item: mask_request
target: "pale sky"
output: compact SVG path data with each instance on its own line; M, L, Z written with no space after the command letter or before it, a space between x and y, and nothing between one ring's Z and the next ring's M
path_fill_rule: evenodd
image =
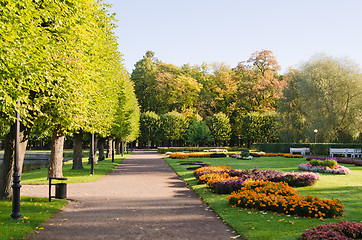
M232 67L236 66L239 62L247 60L253 52L264 49L272 51L282 68L282 74L291 66L296 68L316 54L322 53L339 58L347 57L351 59L362 67L362 0L232 0L104 0L114 5L109 11L115 12L118 26L115 32L118 37L119 50L124 56L124 64L130 73L134 68L134 64L142 58L148 50L155 51L155 57L164 62L180 66L184 64L199 65L203 63L224 62Z

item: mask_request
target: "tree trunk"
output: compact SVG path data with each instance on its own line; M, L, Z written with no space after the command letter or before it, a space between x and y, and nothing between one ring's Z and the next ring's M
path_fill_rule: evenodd
M125 143L122 139L121 144L122 142L121 146L122 145L121 151L121 155L124 156L125 147Z
M82 161L82 148L83 136L83 132L81 129L79 133L74 133L74 139L73 137L74 142L73 151L73 164L72 169L84 169Z
M107 158L112 158L113 143L113 140L111 139L108 140L107 157L106 155Z
M99 154L98 159L98 161L104 161L105 159L104 150L104 146L105 140L104 138L100 138L99 140L98 147Z
M63 133L59 133L55 130L54 129L53 134L51 148L51 153L50 160L48 168L48 178L52 177L55 178L61 178L63 177L62 172L63 158L64 138L65 138Z
M116 141L116 154L121 154L121 142L118 138Z
M90 142L90 150L89 155L88 164L91 164L92 162L91 155L92 157L92 150L93 150L94 154L93 155L93 163L96 164L98 163L96 154L97 146L97 138L95 134L94 139L94 150L92 148L92 144Z
M6 135L4 143L4 154L3 159L2 168L0 172L0 199L11 199L13 194L11 184L12 186L12 179L14 163L15 149L16 126L15 122L10 128L10 132ZM19 172L21 175L23 163L30 130L26 128L21 124L20 127L20 132L19 139L20 143L19 148Z

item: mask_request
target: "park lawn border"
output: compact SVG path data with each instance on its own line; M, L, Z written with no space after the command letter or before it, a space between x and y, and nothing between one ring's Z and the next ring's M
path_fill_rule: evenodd
M355 166L346 164L345 166L351 169L351 175L341 175L321 174L321 179L313 186L308 187L294 188L303 195L311 195L326 199L337 198L341 200L347 210L344 217L323 220L308 218L303 218L270 212L232 207L226 201L227 194L221 195L215 194L203 184L197 184L191 170L185 170L191 165L179 165L179 162L195 161L195 158L183 159L175 159L165 158L165 160L174 170L199 196L204 201L209 204L210 208L239 234L248 239L298 239L305 229L317 226L321 224L325 224L342 220L362 222L361 208L358 204L361 194L362 185L361 181L362 173L362 167ZM306 162L305 158L301 159L294 159L279 157L263 157L250 160L240 160L232 158L197 158L197 160L214 166L221 165L226 165L236 169L252 169L257 166L259 170L271 169L283 172L292 171L298 172L298 164Z
M48 198L43 198L22 196L20 200L21 204L20 208L22 216L21 215L21 220L17 221L11 219L10 215L12 211L12 200L0 200L0 239L23 239L30 234L35 231L41 231L42 229L40 226L47 220L57 213L65 206L69 203L67 200L54 199L50 203Z
M113 169L123 161L126 157L131 154L124 154L124 156L119 155L115 155L113 163L111 159L112 158L108 158L103 161L98 161L98 163L94 165L94 175L91 175L90 172L91 164L88 164L88 157L82 158L83 164L84 169L72 169L72 161L64 162L63 167L63 177L69 179L64 182L69 183L80 183L97 181L102 177L106 175ZM21 184L28 185L35 185L48 184L49 182L47 178L47 168L38 169L22 173L21 180Z

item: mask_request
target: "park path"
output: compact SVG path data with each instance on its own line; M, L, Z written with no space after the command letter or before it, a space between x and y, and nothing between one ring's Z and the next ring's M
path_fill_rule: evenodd
M96 182L67 184L67 197L72 200L66 207L43 225L43 229L27 239L53 239L70 239L74 240L81 239L160 239L193 239L197 240L210 239L218 239L222 240L235 238L232 229L223 223L192 190L188 189L186 185L162 158L162 156L154 152L138 151L128 157L110 173ZM25 185L22 189L22 195L48 197L48 187Z

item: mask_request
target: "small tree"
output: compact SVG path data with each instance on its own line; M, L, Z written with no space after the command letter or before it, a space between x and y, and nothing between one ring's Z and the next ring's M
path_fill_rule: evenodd
M223 113L219 113L215 114L211 117L208 118L207 123L208 126L211 132L213 139L214 140L216 144L220 146L222 142L227 141L230 139L231 133L231 126L229 118Z
M187 119L180 113L173 111L175 112L171 112L161 115L161 133L164 139L164 140L171 141L171 146L173 146L174 141L182 139L187 129Z
M151 111L147 111L147 112L141 114L140 121L140 134L141 138L145 140L147 143L147 147L149 148L151 144L152 141L156 141L158 138L160 127L160 118L156 113Z

